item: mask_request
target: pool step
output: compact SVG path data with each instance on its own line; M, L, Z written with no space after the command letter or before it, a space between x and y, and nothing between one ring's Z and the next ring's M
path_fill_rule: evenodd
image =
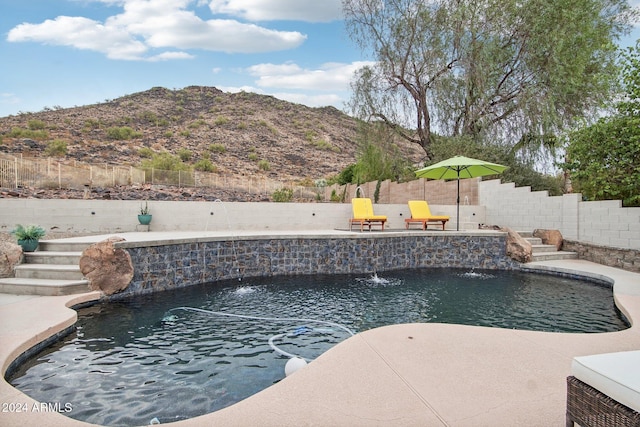
M82 252L90 244L79 242L69 242L41 241L36 252L30 252L24 253L24 262L16 266L14 270L14 278L0 278L0 293L6 293L18 295L35 295L52 296L82 293L90 291L88 280L83 277L79 267L79 262Z

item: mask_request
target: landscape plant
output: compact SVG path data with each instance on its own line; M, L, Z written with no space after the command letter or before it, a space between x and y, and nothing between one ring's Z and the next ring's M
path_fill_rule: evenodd
M47 147L45 149L44 154L47 156L57 156L61 157L67 155L67 145L66 141L60 139L56 139L47 143Z
M293 190L289 188L283 188L275 190L272 194L272 200L275 202L290 202L293 198Z
M601 118L594 124L578 129L570 134L566 154L567 161L562 165L569 173L576 191L580 191L588 200L622 200L624 206L640 206L640 39L635 46L621 52L621 79L623 92L618 103L614 114Z
M372 60L371 64L359 69L352 84L351 110L356 116L368 121L380 121L405 139L422 147L428 160L433 158L431 147L435 130L445 136L469 135L476 139L493 139L513 146L522 138L541 139L550 134L558 134L583 117L596 113L603 100L610 96L616 74L615 41L629 28L630 6L626 0L500 0L481 2L474 0L441 0L437 2L414 0L343 0L343 11L349 36Z
M45 236L46 232L42 227L35 225L30 225L24 226L18 223L16 226L10 233L15 236L18 243L23 249L26 252L30 252L34 251L37 247L40 239Z
M41 226L35 225L28 225L24 226L21 224L17 224L15 228L10 232L18 241L23 240L38 240L45 236L46 232Z
M129 140L134 138L138 138L142 136L142 133L136 131L130 127L125 126L123 127L111 127L106 130L106 134L109 139L118 140Z

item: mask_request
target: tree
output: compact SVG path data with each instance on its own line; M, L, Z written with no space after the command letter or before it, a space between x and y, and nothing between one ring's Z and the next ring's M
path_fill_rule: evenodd
M410 167L410 162L403 156L395 142L394 134L381 123L373 123L367 124L361 123L358 133L359 145L356 164L353 170L352 183L360 183L372 181L383 181L388 179L396 181L401 181L409 176L412 178L416 177Z
M583 195L592 200L601 200L622 199L624 206L640 206L640 167L638 166L640 157L640 39L633 48L629 48L621 54L622 63L621 79L624 92L621 100L617 105L617 114L602 118L592 125L580 129L570 134L567 150L567 163L563 165L569 172L576 187Z
M523 138L536 139L555 132L591 111L603 101L614 82L615 56L614 39L628 28L628 3L624 0L564 0L551 2L543 0L342 0L348 34L366 52L371 52L376 62L359 70L352 83L353 93L350 105L354 113L365 120L381 120L405 139L420 144L431 160L430 146L434 131L446 136L470 135L475 139L489 138L513 144Z

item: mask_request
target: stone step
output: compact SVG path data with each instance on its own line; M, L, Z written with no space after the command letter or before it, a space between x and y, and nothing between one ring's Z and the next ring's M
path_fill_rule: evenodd
M82 252L66 252L44 251L37 251L35 252L25 252L25 263L30 264L55 264L78 265Z
M83 276L78 265L34 264L21 264L16 266L14 270L16 278L35 279L73 280L79 280L83 279Z
M532 253L536 254L537 253L545 253L556 252L557 250L555 245L534 244L532 244Z
M536 253L532 254L532 262L539 261L561 260L566 259L577 259L578 257L577 253L573 252L563 251L555 251L553 252L546 252Z
M77 242L65 240L49 240L47 241L40 241L38 249L39 252L47 251L54 252L81 252L89 246L90 246L90 243L84 242Z
M533 231L517 231L517 232L521 237L526 238L533 238Z
M542 240L541 238L533 237L524 237L524 239L530 243L532 245L543 245Z
M4 293L16 295L30 295L53 296L67 295L90 292L89 281L83 279L77 280L63 280L41 279L19 278L0 278L0 293Z

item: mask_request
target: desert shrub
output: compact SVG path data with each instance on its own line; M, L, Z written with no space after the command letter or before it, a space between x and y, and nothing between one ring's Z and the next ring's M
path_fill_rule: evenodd
M250 152L248 155L248 159L252 161L257 161L259 157L257 153L253 152Z
M216 153L222 153L226 152L226 147L222 144L218 143L214 143L209 146L209 151Z
M134 130L131 127L125 126L123 127L112 127L107 129L106 134L109 139L118 140L128 140L134 138L138 138L142 136L142 133Z
M9 137L18 138L27 138L37 140L44 140L48 138L48 132L45 130L33 130L20 128L12 128L11 132L9 133Z
M290 202L293 198L293 190L289 188L280 188L282 189L275 190L272 194L272 198L274 202Z
M184 130L180 132L180 135L184 137L188 137L191 136L191 132L187 130Z
M190 123L188 126L188 128L192 129L196 129L206 124L206 123L204 120L200 119Z
M144 147L138 150L138 154L142 157L147 158L152 158L155 153L154 152L151 148L147 147Z
M247 128L247 124L244 122L240 122L239 124L238 122L237 129L242 130L248 129Z
M194 169L198 171L207 172L216 172L217 170L216 166L208 159L199 159L194 165Z
M229 119L227 117L223 116L219 116L215 119L214 124L217 125L223 125L227 123L228 123Z
M261 170L265 171L269 171L270 169L270 163L266 160L263 159L258 162L258 168Z
M45 129L46 125L44 121L40 120L33 119L28 121L28 128L31 130L41 130Z
M185 171L190 169L188 165L183 162L178 156L171 155L170 153L165 152L161 153L154 153L151 159L146 159L142 161L142 168L149 169L155 169L171 171Z
M168 131L164 132L163 136L167 138L169 138L173 137L174 133L171 131Z
M88 129L96 129L100 128L100 121L97 119L86 119L84 123L84 127Z
M312 141L312 145L316 148L320 150L327 151L340 152L340 150L338 147L334 146L328 142L323 139L320 139Z
M192 159L192 152L189 150L184 148L180 148L177 153L179 157L181 160L186 162Z
M47 143L47 147L45 148L44 153L47 156L63 156L67 154L67 143L63 140L59 139L55 139Z
M139 118L147 122L157 124L158 120L158 118L157 114L151 111L145 110L144 112L139 115Z

